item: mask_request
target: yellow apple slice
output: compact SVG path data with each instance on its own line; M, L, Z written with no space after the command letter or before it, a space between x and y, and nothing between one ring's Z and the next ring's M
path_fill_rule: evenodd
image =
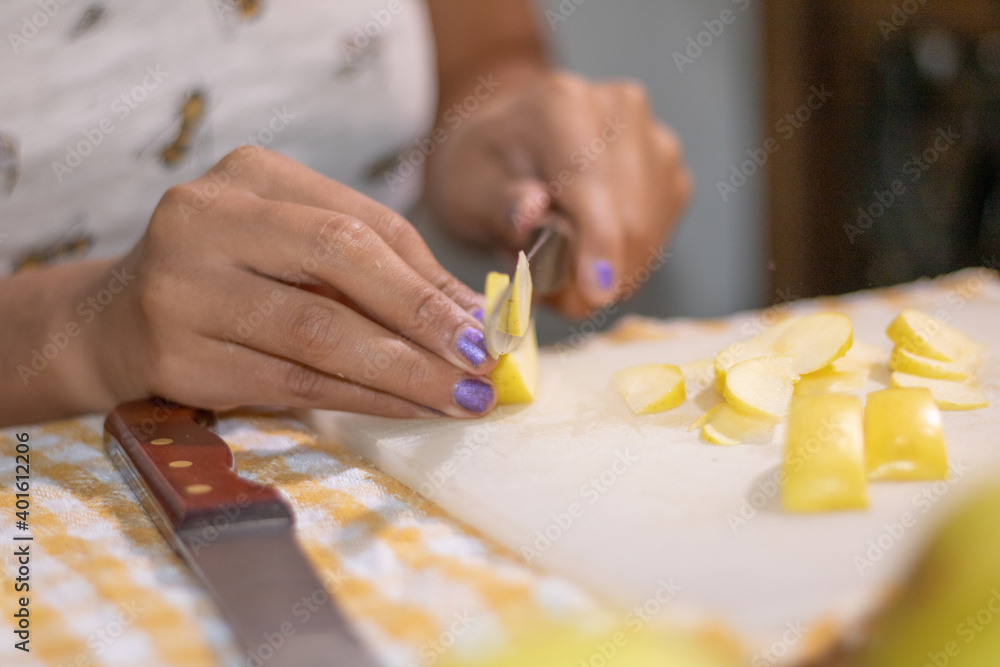
M974 378L976 363L964 357L952 363L918 355L897 344L890 355L889 364L892 370L925 377L963 382Z
M722 403L705 414L709 417L701 426L701 437L709 443L720 445L733 445L742 443L752 436L770 429L777 423L777 419L746 414L738 410L727 403Z
M626 402L634 414L649 414L669 410L683 403L686 397L684 378L682 372L677 366L668 364L643 364L619 370L613 374L611 381L612 387Z
M721 407L728 404L724 403L720 403L707 411L700 416L689 426L688 431L693 431L702 428Z
M746 413L768 418L780 418L787 414L795 382L799 376L792 371L793 358L789 357L769 356L752 359L738 363L732 367L726 375L724 391L724 397L729 404Z
M841 357L833 361L831 365L832 369L843 372L855 370L862 370L869 372L876 366L880 364L886 364L888 355L885 351L867 343L855 340L848 351Z
M498 405L516 404L530 402L536 398L538 390L538 349L534 323L531 322L520 346L511 353L500 356L497 365L488 375L496 388Z
M853 339L853 328L850 319L843 314L830 312L821 312L799 318L781 332L772 343L773 355L793 357L792 371L800 375L814 372L830 364L842 356L851 348Z
M532 289L531 277L526 256L522 250L518 256L517 266L514 274L513 283L509 298L501 306L501 311L498 325L501 331L510 335L521 337L527 332L531 317Z
M856 391L863 388L869 377L869 372L865 370L848 370L844 371L836 370L836 364L832 364L817 371L801 376L795 385L794 396L807 396L830 393L846 393Z
M930 480L947 479L948 465L940 413L928 389L922 387L902 388L897 387L869 393L865 409L866 464L869 480Z
M868 506L864 453L864 437L862 407L859 399L852 396L831 394L794 398L789 416L787 440L781 471L782 505L788 512L818 512L863 509Z
M889 338L896 344L915 354L945 362L955 362L964 357L982 358L986 353L986 347L974 341L958 330L923 312L912 309L904 309L890 324L886 332Z
M984 391L977 385L946 380L928 378L896 371L892 373L889 384L893 387L923 387L929 389L934 400L939 409L952 411L963 410L970 410L986 407L991 403Z
M730 369L738 363L752 359L771 355L774 353L769 346L754 339L732 343L721 350L714 359L714 366L716 387L720 395L723 394L726 376Z

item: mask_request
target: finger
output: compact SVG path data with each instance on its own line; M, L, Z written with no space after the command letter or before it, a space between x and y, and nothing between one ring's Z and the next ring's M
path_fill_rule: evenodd
M238 177L245 187L262 198L314 207L344 213L362 220L374 230L405 260L428 281L465 309L472 310L482 305L482 297L445 270L435 258L420 235L407 220L397 213L347 186L327 178L296 161L271 151L246 147L231 154L212 170L226 167L226 159L242 164L251 160L257 164L257 168L241 168Z
M200 316L207 335L281 358L337 378L365 386L458 417L478 416L493 408L496 390L488 379L472 376L416 343L395 334L340 303L246 272L238 281L226 280L201 309Z
M415 342L455 365L475 374L488 373L495 364L486 351L481 325L472 314L461 307L400 257L381 236L361 221L348 215L292 204L252 198L239 210L232 212L240 222L240 232L233 235L231 254L235 260L264 274L279 277L290 271L301 271L333 287L382 326Z
M571 174L561 189L553 193L553 205L567 215L577 231L577 242L575 254L575 287L592 309L613 301L622 268L624 250L622 234L623 222L617 208L613 191L613 174L606 152L613 135L607 123L615 123L614 119L606 119L598 102L592 99L590 109L580 109L579 99L573 99L574 105L566 106L566 100L560 98L549 108L551 135L545 141L549 145L544 174Z
M186 355L176 362L173 369L178 378L198 377L198 382L176 381L169 386L184 388L177 394L169 390L157 391L158 395L185 404L218 411L227 410L246 405L278 405L290 407L337 410L398 418L416 418L440 416L437 412L407 400L321 372L309 367L232 343L209 339L200 342L193 355Z

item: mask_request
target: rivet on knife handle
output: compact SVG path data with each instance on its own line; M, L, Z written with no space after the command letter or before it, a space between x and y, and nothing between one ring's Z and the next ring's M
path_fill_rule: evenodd
M211 414L157 399L122 404L110 413L105 421L106 443L109 453L119 466L130 475L129 483L144 505L166 534L203 526L224 515L228 524L271 519L291 523L293 514L277 490L241 478L235 472L233 455L227 444L204 425L211 420Z

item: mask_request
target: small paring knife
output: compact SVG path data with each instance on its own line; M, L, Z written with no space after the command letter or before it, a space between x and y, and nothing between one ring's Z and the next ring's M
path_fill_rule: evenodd
M376 662L353 633L347 621L294 540L294 511L276 489L243 479L234 472L234 458L228 445L207 427L214 423L214 414L155 399L121 404L105 420L105 443L107 451L158 528L211 593L244 646L247 663L252 656L265 667L376 667Z

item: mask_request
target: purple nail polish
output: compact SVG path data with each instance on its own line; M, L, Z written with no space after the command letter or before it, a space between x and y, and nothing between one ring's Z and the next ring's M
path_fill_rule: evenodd
M484 321L485 313L483 308L476 308L472 313L473 317L481 323L485 322Z
M486 411L492 402L494 394L493 389L489 384L477 379L466 379L456 383L454 391L454 397L457 404L464 409L473 413L482 413Z
M609 262L605 260L599 260L594 262L594 269L598 285L603 290L609 290L612 288L613 278L613 270Z
M478 367L483 364L487 357L487 352L483 333L479 330L470 328L465 331L459 339L457 343L457 349L474 367Z

